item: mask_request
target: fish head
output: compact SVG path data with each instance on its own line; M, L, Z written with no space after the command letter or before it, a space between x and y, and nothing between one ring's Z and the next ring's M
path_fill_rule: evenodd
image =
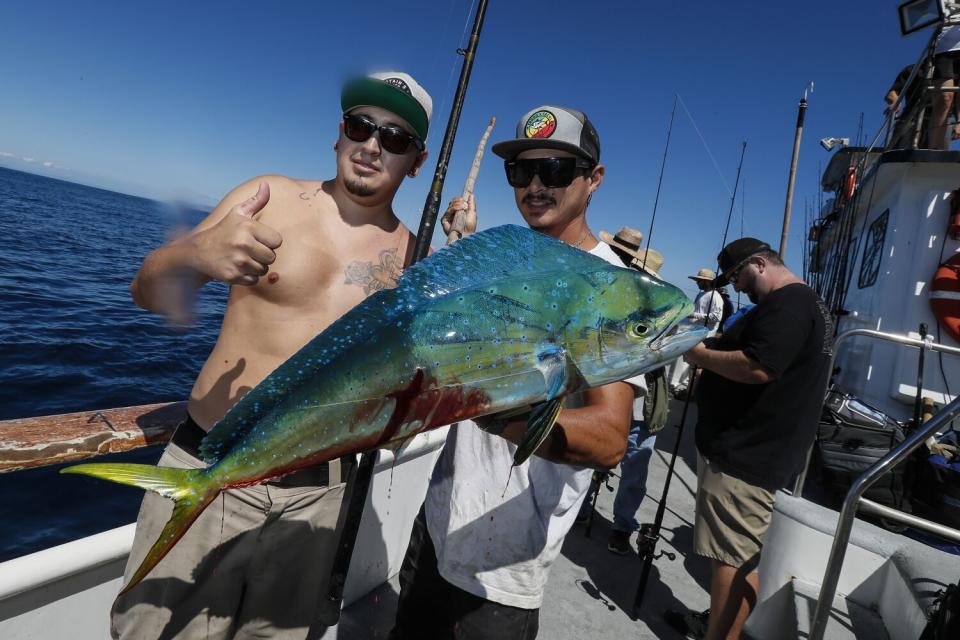
M579 370L591 387L633 377L660 367L677 358L707 337L707 329L701 324L687 319L694 306L684 293L677 287L643 272L627 269L613 268L595 326L595 335L577 344L578 353L573 356Z

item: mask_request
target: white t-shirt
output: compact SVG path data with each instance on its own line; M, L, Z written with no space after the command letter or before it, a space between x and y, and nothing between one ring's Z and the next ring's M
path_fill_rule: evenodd
M723 298L717 290L700 291L694 300L694 309L690 317L702 323L706 318L706 327L710 336L714 335L717 331L722 318L723 308Z
M511 468L516 445L503 438L484 432L472 421L463 421L450 428L445 446L434 469L425 501L427 527L436 550L439 573L448 582L470 593L494 602L525 609L540 608L550 567L560 551L565 536L572 526L590 483L592 469L550 462L535 455L518 467ZM643 375L626 381L635 387L639 402L634 403L634 415L642 418L642 396L647 392ZM619 266L623 263L606 244L600 243L591 253ZM565 407L583 406L582 393L567 398Z

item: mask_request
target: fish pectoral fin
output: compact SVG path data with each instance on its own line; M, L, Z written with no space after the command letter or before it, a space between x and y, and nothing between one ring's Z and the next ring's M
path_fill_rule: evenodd
M525 433L519 444L514 456L513 466L518 466L527 460L539 447L550 433L562 408L564 397L558 397L532 406L530 416Z
M554 345L550 345L537 353L535 366L542 374L544 378L547 392L546 399L550 401L556 397L563 391L567 378L567 358L565 350L561 347Z

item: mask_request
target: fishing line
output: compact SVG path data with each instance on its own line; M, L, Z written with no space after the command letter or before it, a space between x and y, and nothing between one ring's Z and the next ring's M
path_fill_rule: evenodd
M714 156L711 151L709 146L704 138L693 117L680 95L676 94L680 104L683 108L691 122L704 147L728 193L732 196L733 194Z
M733 192L731 194L731 201L720 249L726 247L729 229L735 204L736 192L739 184L745 153L747 146L747 142L745 139L742 144L742 148L740 160L737 171L735 183Z
M441 32L445 34L449 31L449 28L456 0L450 0L449 7ZM439 52L434 55L431 65L428 77L432 77L437 67L437 65L440 57Z
M444 113L448 102L449 96L451 95L450 88L457 66L456 61L451 66L446 83L440 107L435 113L440 114ZM477 0L472 0L469 9L465 15L463 30L457 42L458 47L457 52L462 51L465 38L471 22L471 19L474 14L474 8ZM428 140L435 140L438 129L432 129L428 134ZM451 3L451 12L452 14L453 3Z
M646 270L646 264L651 246L654 226L665 169L674 121L679 94L675 94L675 98L672 109L668 129L666 143L663 155L651 220L648 231L647 240L647 251L645 251L642 264L641 269Z
M640 577L634 597L633 610L634 615L639 615L653 563L656 558L657 543L663 537L661 533L671 481L675 474L674 470L684 432L688 412L696 382L699 368L691 365L683 408L661 496L653 523L646 523L641 526L637 543L642 565ZM739 184L747 142L743 141L740 160L737 171L734 189L731 193L731 201L723 236L721 250L725 246L735 202L736 190ZM704 317L704 328L709 324L710 310L713 306L714 296L719 294L712 290L707 313Z

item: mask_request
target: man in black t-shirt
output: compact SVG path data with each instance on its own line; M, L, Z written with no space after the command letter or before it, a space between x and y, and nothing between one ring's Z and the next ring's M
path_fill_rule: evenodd
M788 485L805 464L806 454L814 438L831 356L833 328L826 307L816 293L786 267L769 245L753 238L742 238L727 245L718 256L721 273L716 282L718 287L730 282L736 291L744 292L757 306L723 333L700 344L685 355L687 362L704 370L697 387L698 419L695 438L700 458L694 543L695 551L713 561L710 616L706 638L737 637L758 595L758 577L756 572L762 540L771 519L774 492Z

